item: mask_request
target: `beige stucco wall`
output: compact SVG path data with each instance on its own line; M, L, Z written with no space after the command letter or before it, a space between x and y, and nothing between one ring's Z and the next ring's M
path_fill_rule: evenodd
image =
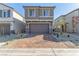
M39 19L38 18L36 19L26 19L26 21L53 21L53 17L52 19L41 19L43 18Z
M25 23L24 17L19 14L14 10L13 11L13 18L15 18L20 21Z
M72 18L74 16L78 16L78 11L79 10L75 11L65 16L65 20L66 18L65 22L68 23L67 26L67 32L73 32Z
M15 23L14 24L14 28L16 33L20 33L20 32L25 30L25 26L26 22L25 23L25 18L20 15L15 11L13 9L13 16Z

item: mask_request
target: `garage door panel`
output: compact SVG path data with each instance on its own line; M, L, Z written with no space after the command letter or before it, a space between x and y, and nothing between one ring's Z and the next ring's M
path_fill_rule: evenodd
M49 25L47 24L30 24L30 33L48 33L49 27Z

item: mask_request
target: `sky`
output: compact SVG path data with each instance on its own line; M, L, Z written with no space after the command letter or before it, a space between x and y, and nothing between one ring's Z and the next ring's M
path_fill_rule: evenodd
M70 12L71 11L75 10L75 9L79 8L79 4L75 3L7 3L7 5L13 8L19 13L24 16L24 11L23 6L56 6L56 8L54 10L54 19L55 19L61 15L64 15Z

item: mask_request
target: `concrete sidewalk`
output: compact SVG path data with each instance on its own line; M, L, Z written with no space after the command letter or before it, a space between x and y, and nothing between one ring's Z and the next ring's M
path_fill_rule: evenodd
M79 56L79 49L64 49L50 48L30 48L18 49L14 49L10 48L12 49L4 48L0 48L0 57L1 55L4 56Z

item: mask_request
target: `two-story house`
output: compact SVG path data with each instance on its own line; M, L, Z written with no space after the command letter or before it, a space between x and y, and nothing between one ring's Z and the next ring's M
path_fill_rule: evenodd
M52 33L53 25L54 11L55 6L51 7L53 6L23 6L25 11L25 15L26 25L26 32L29 33L34 33L39 34L43 33L44 34L48 33Z
M13 33L17 33L15 34L20 33L21 33L25 30L24 29L25 24L24 17L22 16L13 9L13 8L1 3L0 4L0 35L8 34Z

